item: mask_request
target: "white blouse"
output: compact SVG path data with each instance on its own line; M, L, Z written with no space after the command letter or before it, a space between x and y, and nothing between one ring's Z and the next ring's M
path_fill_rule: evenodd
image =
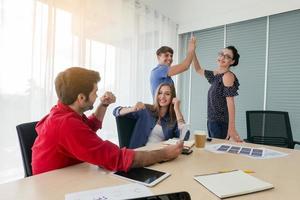
M157 143L162 141L165 140L165 137L163 133L162 126L158 124L157 123L151 132L148 138L147 144L146 145L153 143Z

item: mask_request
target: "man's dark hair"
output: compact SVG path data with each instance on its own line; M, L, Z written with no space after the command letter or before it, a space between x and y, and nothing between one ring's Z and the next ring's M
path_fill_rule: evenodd
M163 46L161 47L156 51L156 55L159 56L160 54L169 52L170 53L173 55L174 52L173 49L167 46Z
M69 105L73 104L76 100L79 94L84 94L88 100L90 94L94 88L94 84L96 83L97 84L100 80L100 76L98 72L79 67L71 67L62 72L60 72L57 76L55 80L55 87L58 98L63 104L68 105Z
M233 59L235 62L230 66L234 66L238 65L240 56L237 50L234 46L229 46L225 48L228 49L232 51L233 55Z

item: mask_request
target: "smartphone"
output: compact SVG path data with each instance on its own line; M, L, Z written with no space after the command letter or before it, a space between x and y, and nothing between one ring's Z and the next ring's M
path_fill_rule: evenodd
M182 150L182 154L188 155L192 153L194 151L190 148L183 148Z
M131 200L191 200L191 198L188 192L173 192L175 193L162 194L151 196L138 198L130 199Z

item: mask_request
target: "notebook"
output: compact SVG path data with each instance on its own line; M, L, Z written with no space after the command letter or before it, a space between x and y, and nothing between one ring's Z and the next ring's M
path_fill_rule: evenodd
M224 198L241 195L257 192L273 188L273 185L267 182L261 180L250 175L246 173L241 170L235 170L230 172L201 175L196 176L193 178L205 187L214 194L220 198Z

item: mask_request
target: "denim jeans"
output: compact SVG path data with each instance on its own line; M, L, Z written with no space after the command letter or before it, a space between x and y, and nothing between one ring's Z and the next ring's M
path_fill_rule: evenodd
M211 121L207 121L207 126L209 137L223 139L225 139L227 135L228 127L228 123L224 122Z

